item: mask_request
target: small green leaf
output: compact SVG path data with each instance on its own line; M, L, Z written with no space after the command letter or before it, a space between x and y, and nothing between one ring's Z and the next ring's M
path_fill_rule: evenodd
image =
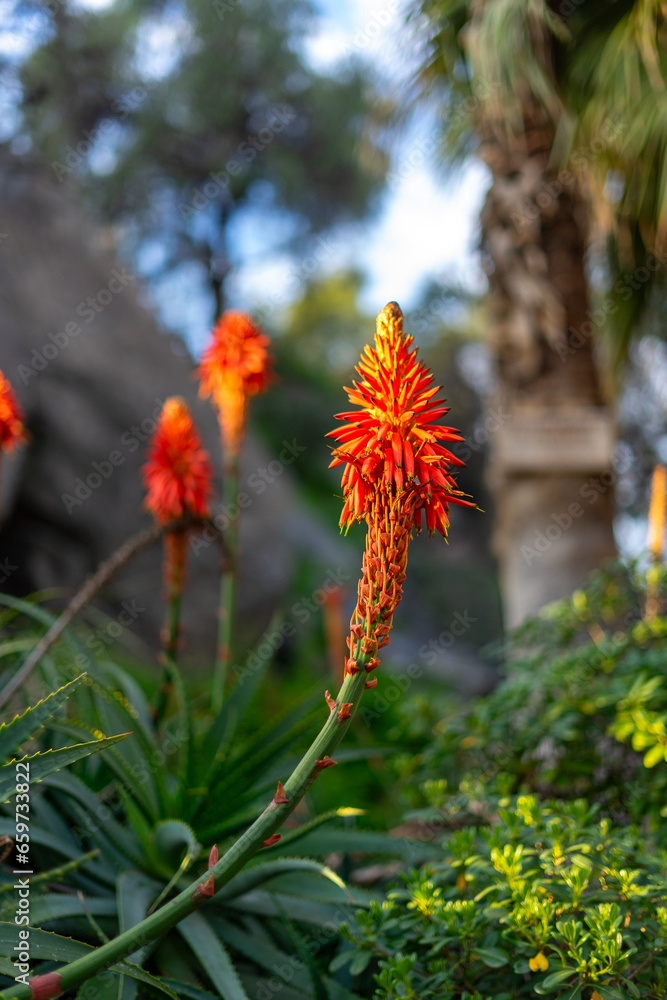
M481 960L488 968L500 968L510 962L509 954L500 948L490 947L488 948L477 948L473 950L473 955Z
M576 974L576 970L572 968L564 968L566 969L561 969L545 977L540 984L542 990L547 991L552 989L559 985L574 974Z
M350 973L354 976L358 975L366 969L371 960L372 956L371 952L365 951L356 955L350 965Z
M628 1000L626 993L619 988L595 983L595 989L603 1000Z

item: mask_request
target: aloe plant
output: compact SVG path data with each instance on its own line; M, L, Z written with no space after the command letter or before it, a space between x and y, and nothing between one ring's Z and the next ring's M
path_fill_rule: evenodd
M31 907L31 944L32 958L43 960L36 972L43 975L57 964L92 957L95 945L140 923L165 898L189 885L191 871L201 871L215 842L221 855L257 816L269 796L299 759L299 748L320 706L312 696L257 732L246 714L263 681L261 670L250 675L230 694L217 718L204 723L175 665L170 664L178 708L165 725L155 723L149 700L134 677L111 661L97 662L89 653L89 676L75 680L14 722L26 739L46 725L66 743L95 731L132 730L131 738L110 746L100 761L82 760L74 767L45 774L31 801L31 842L40 871L53 872L51 880L37 876ZM140 947L95 980L95 986L121 1000L134 1000L138 989L151 988L202 999L211 994L191 984L199 981L226 998L254 996L265 980L282 981L287 997L352 996L322 970L338 945L334 928L376 897L369 891L348 888L320 859L331 853L408 856L411 846L380 833L348 827L351 810L342 809L301 821L268 850L262 851L202 910L186 918L158 943ZM0 890L0 974L15 975L10 961L17 940L11 879ZM65 671L81 639L68 630L52 661L42 667L46 676ZM48 626L48 614L38 604L9 600L13 611ZM20 654L21 629L0 650L0 663ZM0 835L12 836L15 818L9 809L0 819ZM360 750L338 751L336 760L352 759ZM71 694L68 717L60 709Z

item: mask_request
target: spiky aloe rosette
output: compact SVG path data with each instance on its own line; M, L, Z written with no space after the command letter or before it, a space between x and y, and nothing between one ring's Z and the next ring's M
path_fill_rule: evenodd
M475 507L456 487L451 468L465 465L444 444L463 440L456 429L436 423L448 412L430 371L418 360L412 337L403 332L403 315L397 303L391 302L378 314L375 347L366 346L357 370L361 378L347 391L350 402L360 408L336 415L345 424L328 434L337 442L330 467L344 465L342 480L344 503L340 524L346 532L355 521L366 521L368 530L357 603L352 619L345 673L355 673L362 662L368 673L379 665L378 650L388 644L394 613L401 599L407 564L408 545L414 529L419 533L424 518L430 535L437 531L447 538L449 503Z

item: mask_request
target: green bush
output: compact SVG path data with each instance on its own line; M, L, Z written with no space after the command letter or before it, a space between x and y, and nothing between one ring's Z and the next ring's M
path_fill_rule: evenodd
M445 836L441 857L404 877L402 886L359 916L348 936L354 947L333 964L347 962L358 979L355 988L379 999L440 997L444 1000L507 1000L544 994L569 1000L619 1000L640 997L652 1000L667 995L667 822L667 619L658 614L646 619L646 578L632 567L615 565L595 575L588 589L550 607L511 636L506 648L506 677L491 694L468 705L449 706L435 726L433 740L422 754L398 762L407 801L422 808L408 816L410 832L436 844ZM406 719L424 729L430 709L406 704ZM665 593L666 576L654 568L652 584L659 597Z
M423 803L423 796L413 792L427 781L446 779L451 789L463 782L468 789L505 795L523 792L558 798L584 797L599 804L616 822L645 822L656 832L667 830L667 767L651 768L665 757L667 706L667 618L658 616L649 621L644 618L645 584L642 576L618 564L596 575L589 588L545 609L542 617L526 624L510 638L505 653L505 680L489 695L467 706L455 705L435 727L433 740L423 755L402 761L401 774L413 807ZM659 583L664 592L667 581L664 573Z
M410 873L382 904L373 903L368 913L360 913L348 936L354 947L333 965L350 962L352 972L376 971L376 1000L439 998L443 1000L506 1000L543 995L570 1000L621 1000L628 997L658 1000L667 994L667 854L647 848L645 836L635 827L616 827L583 800L539 802L533 795L498 802L493 823L459 829L445 838L441 860ZM423 814L426 831L439 818L440 809Z

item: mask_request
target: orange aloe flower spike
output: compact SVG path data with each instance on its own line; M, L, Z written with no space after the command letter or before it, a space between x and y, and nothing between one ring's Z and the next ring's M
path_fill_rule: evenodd
M210 343L204 353L197 373L200 380L200 395L206 397L211 396L219 414L222 436L228 456L234 461L238 456L246 425L248 400L252 396L265 391L271 378L271 358L269 352L270 341L244 312L227 311L222 316L212 332Z
M362 664L368 672L380 664L375 652L389 644L393 615L401 599L407 564L408 544L414 530L420 531L423 514L430 535L437 531L447 538L449 503L475 507L456 486L453 470L465 464L443 444L463 440L457 430L436 423L448 410L439 397L431 372L418 360L412 337L404 333L402 311L394 301L379 312L374 347L366 346L357 369L359 377L347 391L350 403L359 408L336 415L344 424L327 435L335 440L331 467L343 465L342 482L344 504L340 522L341 529L347 531L355 520L367 522L367 539L357 604L351 623L346 673L355 672Z
M212 493L213 469L185 401L179 397L170 397L165 403L150 443L148 459L142 470L147 492L145 505L159 524L163 524L190 515L201 518L210 517L209 500ZM187 541L187 529L168 532L164 542L164 578L167 594L171 602L176 601L184 588ZM179 633L177 607L173 607L164 632L165 646L170 656L175 656Z
M166 523L189 514L206 519L210 515L209 502L212 492L213 471L208 454L204 448L185 401L179 397L171 397L165 402L150 444L148 459L142 470L144 480L147 490L145 505L159 523Z

